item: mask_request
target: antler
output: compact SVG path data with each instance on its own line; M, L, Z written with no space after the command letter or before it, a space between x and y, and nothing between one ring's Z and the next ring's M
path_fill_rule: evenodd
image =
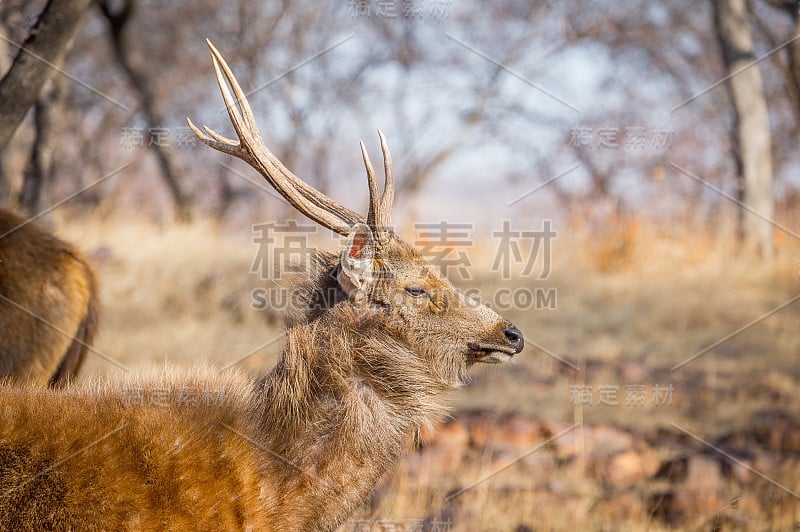
M379 203L377 181L375 176L374 169L368 155L363 140L360 144L362 155L367 172L370 194L370 204L367 219L367 223L378 231L379 236L384 236L387 229L391 223L391 215L394 192L394 176L391 156L384 136L380 130L377 131L380 139L384 160L384 166L385 182L383 194Z
M282 162L270 151L264 143L255 121L253 113L245 94L225 60L209 39L205 39L212 53L212 59L218 83L231 121L239 140L230 139L204 126L205 133L196 127L187 116L187 123L198 138L204 143L214 149L241 159L254 168L292 205L300 212L321 225L339 234L346 235L353 224L365 222L363 217L305 183L284 166ZM233 92L233 96L228 88L228 82Z
M346 235L352 225L366 221L361 215L342 205L305 183L289 170L282 163L265 145L257 126L250 106L245 94L225 60L210 40L205 39L212 53L212 59L218 83L230 118L239 140L229 139L204 126L205 133L197 128L187 116L187 123L198 138L207 145L219 151L240 158L254 168L291 204L300 212L320 224L342 235ZM384 160L385 186L379 203L378 198L378 188L373 168L363 143L361 149L367 171L370 195L369 213L366 222L383 236L390 223L394 191L394 176L391 157L383 133L378 129ZM227 84L234 92L232 96Z

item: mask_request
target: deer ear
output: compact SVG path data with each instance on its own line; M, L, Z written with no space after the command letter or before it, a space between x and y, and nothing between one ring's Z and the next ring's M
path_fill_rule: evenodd
M359 292L373 281L373 261L375 254L375 240L371 229L365 224L359 223L354 225L347 239L347 244L340 256L340 269L337 277L339 284L348 296Z

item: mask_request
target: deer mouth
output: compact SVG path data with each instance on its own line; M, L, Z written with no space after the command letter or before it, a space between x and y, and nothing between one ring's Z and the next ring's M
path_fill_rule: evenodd
M468 345L473 362L477 362L491 364L497 364L506 362L512 359L513 355L517 353L517 349L507 346L503 346L479 342L469 342Z

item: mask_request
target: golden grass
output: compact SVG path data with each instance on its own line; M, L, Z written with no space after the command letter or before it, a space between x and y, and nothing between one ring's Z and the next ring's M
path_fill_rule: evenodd
M481 287L483 296L500 287L556 288L557 309L512 310L504 312L525 334L528 346L511 366L474 369L472 385L454 395L455 408L522 413L539 420L572 423L575 418L588 425L609 424L652 435L677 423L707 438L746 427L761 408L798 411L800 301L787 307L712 348L675 372L670 369L800 294L795 241L782 241L775 260L768 264L737 255L729 239L700 234L673 236L639 224L622 235L561 237L556 241L551 276L543 280L517 277L505 282L489 272L494 251L483 247L472 254L474 281L457 284ZM104 310L96 350L132 372L167 360L184 365L208 360L222 366L241 360L240 367L263 373L273 365L281 342L257 349L281 335L282 326L274 315L250 309L250 290L270 283L249 272L256 249L249 234L233 234L209 222L161 227L130 220L123 223L70 223L62 234L97 258ZM454 520L453 530L552 530L660 530L666 526L651 518L636 492L607 493L588 481L580 465L557 467L533 460L516 465L447 504L445 494L474 480L496 466L488 456L472 456L464 464L429 478L405 462L356 518L372 520L367 529L380 530L382 521L405 522L408 530L420 519L437 515ZM591 405L578 409L569 401L572 385L604 385L673 385L672 404L640 408ZM776 528L793 527L797 521L797 506L781 499L760 516L759 527ZM94 376L121 371L100 356L89 356L85 374ZM779 497L762 483L753 486L739 497ZM798 489L796 471L776 472L777 477ZM689 529L707 529L712 526L701 519L684 525ZM550 355L556 355L582 368L577 373ZM624 248L613 248L618 236Z

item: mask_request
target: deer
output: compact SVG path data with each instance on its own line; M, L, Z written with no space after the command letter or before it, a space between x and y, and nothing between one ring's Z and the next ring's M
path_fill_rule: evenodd
M524 347L521 331L489 308L466 298L437 269L395 233L391 225L394 184L393 163L383 134L378 132L384 159L384 188L380 196L374 170L362 141L361 149L368 180L369 206L366 218L340 204L293 175L264 144L245 94L219 50L207 39L219 88L238 139L227 138L204 126L202 131L187 118L189 126L204 145L246 161L304 216L344 237L340 253L321 252L314 260L321 267L306 280L310 298L303 313L287 321L284 344L274 369L260 376L210 368L172 369L149 375L128 376L126 381L88 385L83 382L57 391L0 385L0 529L101 530L335 530L359 507L383 475L397 462L420 426L445 418L449 411L448 396L467 382L469 368L478 363L495 364L511 361Z
M99 310L97 283L93 270L85 257L75 248L36 225L8 211L0 209L0 379L27 382L37 386L62 387L77 375L96 332Z

